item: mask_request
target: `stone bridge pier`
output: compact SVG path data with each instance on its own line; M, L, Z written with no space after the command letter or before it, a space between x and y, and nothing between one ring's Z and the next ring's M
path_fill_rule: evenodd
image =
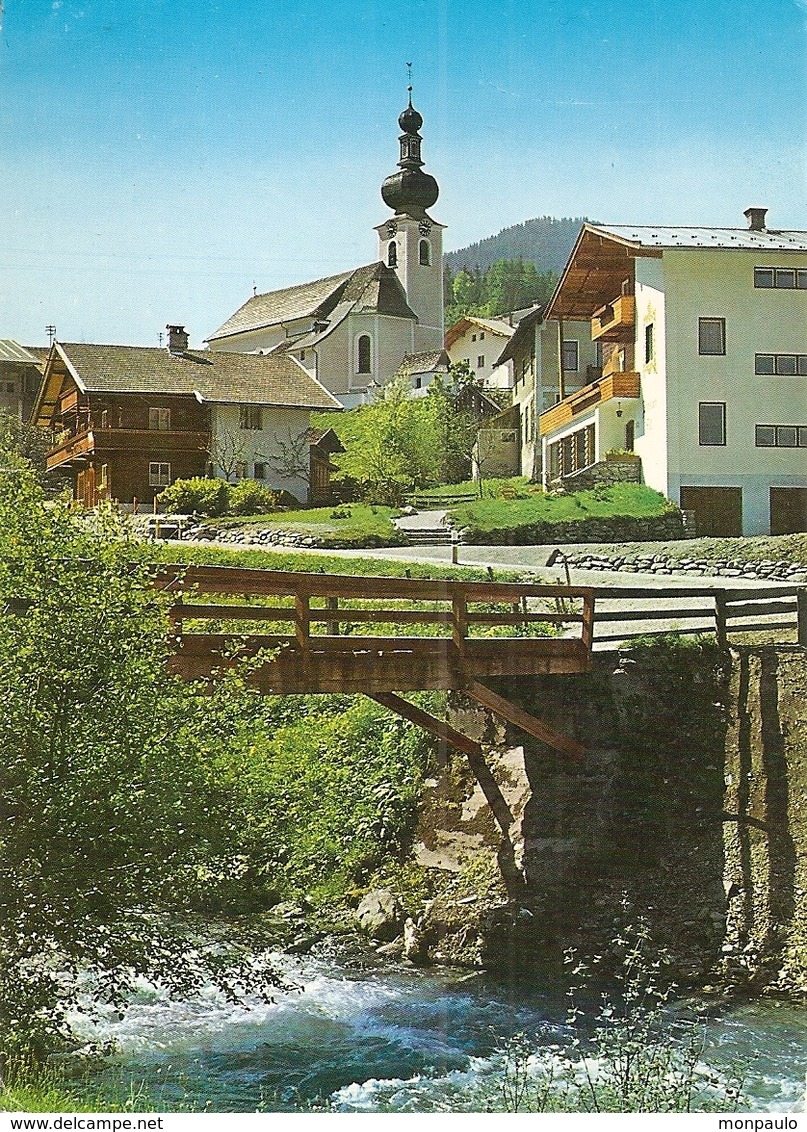
M558 959L567 946L601 952L629 921L646 920L656 943L670 953L680 979L695 986L715 982L740 988L761 983L807 990L807 724L807 650L796 646L740 646L729 651L705 641L666 640L596 655L591 671L567 676L500 678L494 687L511 701L581 743L586 756L577 763L454 693L448 722L483 743L482 775L464 756L443 747L423 801L416 860L445 876L495 876L499 888L459 897L467 902L451 914L441 907L441 956L506 968Z

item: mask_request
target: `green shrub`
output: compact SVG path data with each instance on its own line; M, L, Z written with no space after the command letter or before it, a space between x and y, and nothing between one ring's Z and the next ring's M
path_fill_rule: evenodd
M244 479L229 487L229 505L226 513L233 515L252 515L268 513L277 510L279 497L277 492L254 480Z
M226 513L229 507L231 487L225 480L200 477L177 480L158 495L158 503L168 513L196 514L213 518L218 517Z

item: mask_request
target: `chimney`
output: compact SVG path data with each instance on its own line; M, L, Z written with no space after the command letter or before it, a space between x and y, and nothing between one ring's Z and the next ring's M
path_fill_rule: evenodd
M744 212L744 216L747 218L749 231L762 231L766 230L766 214L768 210L764 207L749 207Z
M166 328L168 332L168 349L171 354L181 354L187 350L189 342L189 337L184 326L168 324Z

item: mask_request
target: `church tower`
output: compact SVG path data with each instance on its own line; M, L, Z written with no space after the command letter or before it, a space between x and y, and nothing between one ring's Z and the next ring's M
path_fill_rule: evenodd
M379 259L395 270L406 293L408 304L419 319L415 332L415 352L443 349L444 326L442 232L444 226L431 219L426 211L437 201L439 190L436 180L422 169L420 129L423 123L422 117L412 105L410 85L408 105L397 120L401 129L399 170L384 180L381 190L383 201L393 210L394 216L376 227L379 241Z

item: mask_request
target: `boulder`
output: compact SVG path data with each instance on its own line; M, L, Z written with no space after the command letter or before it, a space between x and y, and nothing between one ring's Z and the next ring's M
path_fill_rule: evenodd
M393 893L385 889L374 889L365 895L356 909L356 915L360 928L373 939L380 941L390 941L400 934L403 921L403 909Z

